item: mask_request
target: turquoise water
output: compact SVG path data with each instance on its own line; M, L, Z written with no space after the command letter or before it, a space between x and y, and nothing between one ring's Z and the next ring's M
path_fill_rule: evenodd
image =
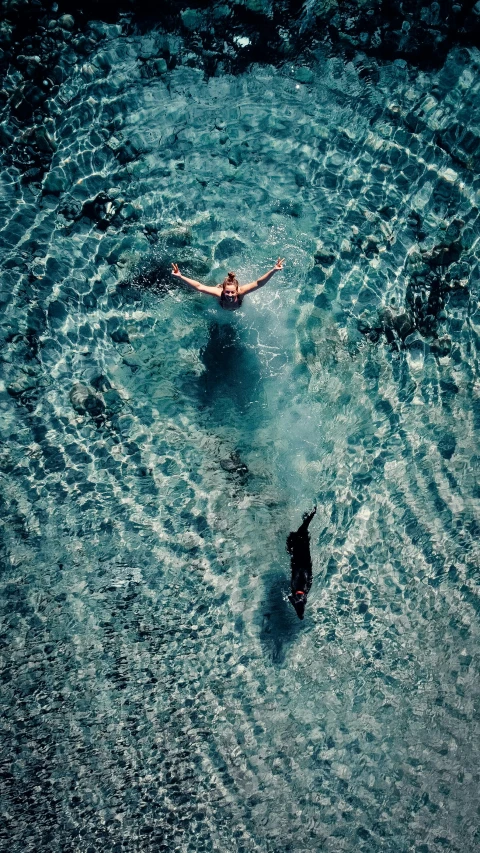
M478 844L478 431L480 384L478 369L478 157L461 126L478 121L478 52L453 52L440 72L419 72L400 61L378 67L361 57L351 64L318 52L315 61L212 78L187 65L154 77L148 69L164 35L128 36L112 26L97 54L74 68L53 102L50 132L58 147L42 190L22 183L14 167L3 173L3 381L1 394L3 582L3 739L4 817L9 850L348 851L474 851ZM454 229L461 232L461 255L436 266L436 276L456 279L432 334L362 334L358 320L375 330L379 311L405 312L407 283ZM233 315L170 278L170 261L178 261L183 272L214 284L233 268L243 283L267 271L281 254L286 268ZM314 582L303 624L288 603L289 568L284 539L316 500L319 512L311 526Z

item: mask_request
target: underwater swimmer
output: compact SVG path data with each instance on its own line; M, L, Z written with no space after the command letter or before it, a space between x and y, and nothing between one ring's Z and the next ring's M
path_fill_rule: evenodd
M303 515L303 521L297 531L292 531L287 538L286 546L291 558L291 593L288 597L299 618L303 621L308 594L312 585L312 563L310 551L310 538L308 530L309 525L317 510L316 504L312 511Z
M234 272L229 272L222 284L213 287L205 285L195 280L187 278L181 274L177 263L172 263L172 274L193 288L199 291L216 297L219 299L221 307L227 310L235 310L241 306L244 295L258 289L267 283L274 274L283 269L284 258L279 258L275 266L257 280L242 286L240 286Z

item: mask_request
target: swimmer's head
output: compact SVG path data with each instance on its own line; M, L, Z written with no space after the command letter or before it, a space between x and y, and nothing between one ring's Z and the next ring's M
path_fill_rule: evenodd
M229 272L227 276L224 280L222 284L222 294L225 299L233 301L237 298L238 294L239 283L234 272Z
M307 596L305 592L298 591L293 593L289 596L289 600L292 604L299 618L303 620L304 616L305 608L307 600Z

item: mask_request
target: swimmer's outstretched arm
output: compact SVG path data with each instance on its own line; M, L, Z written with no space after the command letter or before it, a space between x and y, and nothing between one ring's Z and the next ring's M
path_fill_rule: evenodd
M310 513L305 513L303 516L303 520L297 532L302 534L307 533L309 525L311 521L316 513L317 509L317 505L315 505L313 509Z
M198 281L193 279L188 278L182 275L179 270L177 263L172 263L172 275L178 278L193 288L200 292L219 297L221 291L221 287L212 287L205 285Z
M266 284L275 273L283 269L284 258L279 258L275 266L265 274L255 281L249 283L243 286L239 287L238 292L241 295L251 292L261 287Z

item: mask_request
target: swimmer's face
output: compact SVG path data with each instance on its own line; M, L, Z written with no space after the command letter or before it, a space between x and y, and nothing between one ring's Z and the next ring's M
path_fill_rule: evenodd
M234 285L227 285L224 290L223 294L226 299L230 301L234 301L236 298L237 294L236 289Z

